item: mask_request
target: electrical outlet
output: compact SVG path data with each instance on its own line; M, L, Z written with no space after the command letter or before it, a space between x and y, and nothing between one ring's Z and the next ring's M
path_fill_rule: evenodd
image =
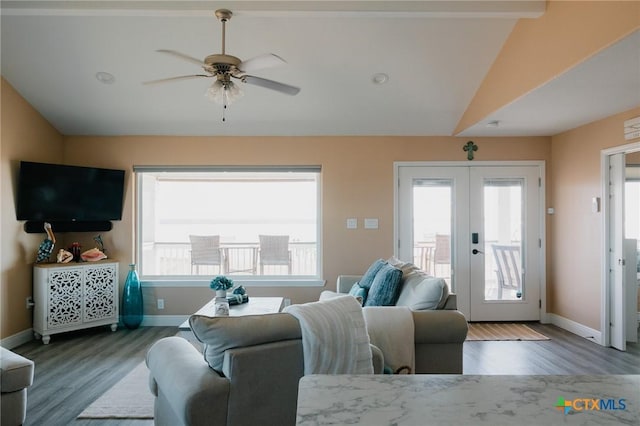
M157 299L157 309L162 310L165 308L165 303L164 299Z
M30 296L26 298L26 309L31 309L34 305L33 298Z

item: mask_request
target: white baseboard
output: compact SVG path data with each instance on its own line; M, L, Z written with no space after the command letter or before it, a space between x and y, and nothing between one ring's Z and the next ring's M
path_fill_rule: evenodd
M30 342L30 341L34 340L33 328L28 328L30 329L25 330L13 335L0 340L0 346L1 346L7 349L12 349L26 343Z
M598 344L602 345L602 336L601 332L574 321L552 313L547 313L547 318L551 324L594 342Z
M188 319L190 315L144 315L143 320L141 326L178 326Z

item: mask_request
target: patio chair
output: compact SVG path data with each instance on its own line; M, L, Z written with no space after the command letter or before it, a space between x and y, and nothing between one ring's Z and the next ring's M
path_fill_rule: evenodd
M503 290L515 290L517 295L522 294L521 273L521 266L520 245L504 245L492 244L492 248L497 268L496 272L498 284L498 299L502 300Z
M435 250L433 262L434 269L433 274L435 276L442 276L447 277L450 276L451 262L451 252L450 235L444 234L436 234ZM443 276L438 271L438 265L445 265L446 268Z
M220 247L220 239L219 235L209 235L205 236L195 235L189 235L191 246L191 271L193 275L194 265L198 274L200 273L199 265L209 265L218 266L220 274L224 274L222 249Z
M259 251L259 256L260 274L264 275L264 265L283 265L287 266L288 274L291 274L292 265L291 258L291 252L289 249L289 235L259 235L260 246Z

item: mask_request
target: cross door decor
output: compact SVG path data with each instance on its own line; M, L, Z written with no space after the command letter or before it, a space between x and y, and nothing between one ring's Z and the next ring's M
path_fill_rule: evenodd
M474 155L473 153L478 150L478 146L473 143L473 141L468 141L467 144L463 146L463 151L467 151L467 159L470 161L474 159Z

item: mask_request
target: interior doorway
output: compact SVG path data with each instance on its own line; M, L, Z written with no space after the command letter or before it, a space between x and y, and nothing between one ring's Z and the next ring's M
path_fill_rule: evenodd
M640 280L640 142L601 151L602 165L604 212L604 234L602 285L602 328L603 334L602 345L612 346L620 350L626 350L626 343L637 341L640 304L638 297L638 287Z

